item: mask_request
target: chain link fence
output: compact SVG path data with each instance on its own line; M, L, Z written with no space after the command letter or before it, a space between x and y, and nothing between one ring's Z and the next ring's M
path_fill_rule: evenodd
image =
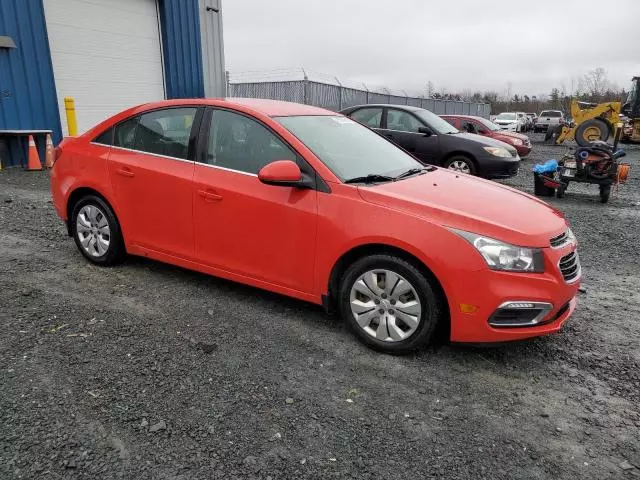
M301 69L297 70L280 70L265 72L244 72L236 74L227 73L227 93L229 97L263 98L288 101L313 105L336 111L355 105L378 103L383 104L392 104L411 105L429 110L436 114L458 114L471 115L489 118L492 106L488 103L459 101L427 98L418 94L413 95L403 90L399 91L381 87L369 86L363 83L357 84L342 82L335 77L319 74L308 70Z

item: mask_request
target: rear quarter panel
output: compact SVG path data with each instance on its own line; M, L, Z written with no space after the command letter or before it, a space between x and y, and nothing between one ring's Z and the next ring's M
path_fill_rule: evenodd
M51 186L53 201L56 211L61 218L67 222L68 218L67 210L69 198L74 191L80 188L89 188L94 190L104 197L117 214L117 208L108 174L108 162L110 147L90 143L85 139L81 137L66 144L63 152L54 165L51 176Z

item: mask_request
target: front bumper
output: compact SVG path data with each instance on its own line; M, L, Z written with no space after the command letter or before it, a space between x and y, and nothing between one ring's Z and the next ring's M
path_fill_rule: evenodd
M497 124L501 129L501 130L513 132L516 132L518 124L517 123L514 123L510 124Z
M576 248L574 244L560 249L544 248L545 262L545 273L537 274L529 274L502 272L483 269L460 277L447 293L451 318L451 341L466 343L493 343L511 341L551 334L559 330L576 309L576 297L580 283L580 275L567 283L558 268L559 261ZM493 317L495 323L495 312L508 302L537 302L550 305L547 311L531 325L503 326L490 325ZM461 304L477 306L473 313L463 313Z
M522 145L514 145L514 147L518 153L518 155L522 158L528 156L532 149L532 147L529 143L529 145L524 144Z
M488 155L478 159L480 173L484 178L491 179L510 178L517 175L520 165L520 158L519 156L507 158L502 158Z

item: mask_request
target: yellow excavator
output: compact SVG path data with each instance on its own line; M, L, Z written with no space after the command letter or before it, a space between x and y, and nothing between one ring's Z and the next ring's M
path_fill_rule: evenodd
M570 111L573 121L571 126L563 125L554 132L549 132L547 140L554 140L556 144L560 144L566 140L574 139L579 146L587 146L594 141L606 141L611 137L615 137L616 131L623 128L623 123L620 117L621 113L628 117L631 127L625 136L631 141L640 141L640 75L632 78L632 86L627 101L623 104L619 102L608 102L597 104L582 102L572 98Z

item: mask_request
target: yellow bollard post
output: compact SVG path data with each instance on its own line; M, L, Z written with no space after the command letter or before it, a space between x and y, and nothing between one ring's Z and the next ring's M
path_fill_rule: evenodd
M75 108L75 100L71 97L65 97L64 99L66 115L67 119L68 131L69 136L77 136L77 124Z

